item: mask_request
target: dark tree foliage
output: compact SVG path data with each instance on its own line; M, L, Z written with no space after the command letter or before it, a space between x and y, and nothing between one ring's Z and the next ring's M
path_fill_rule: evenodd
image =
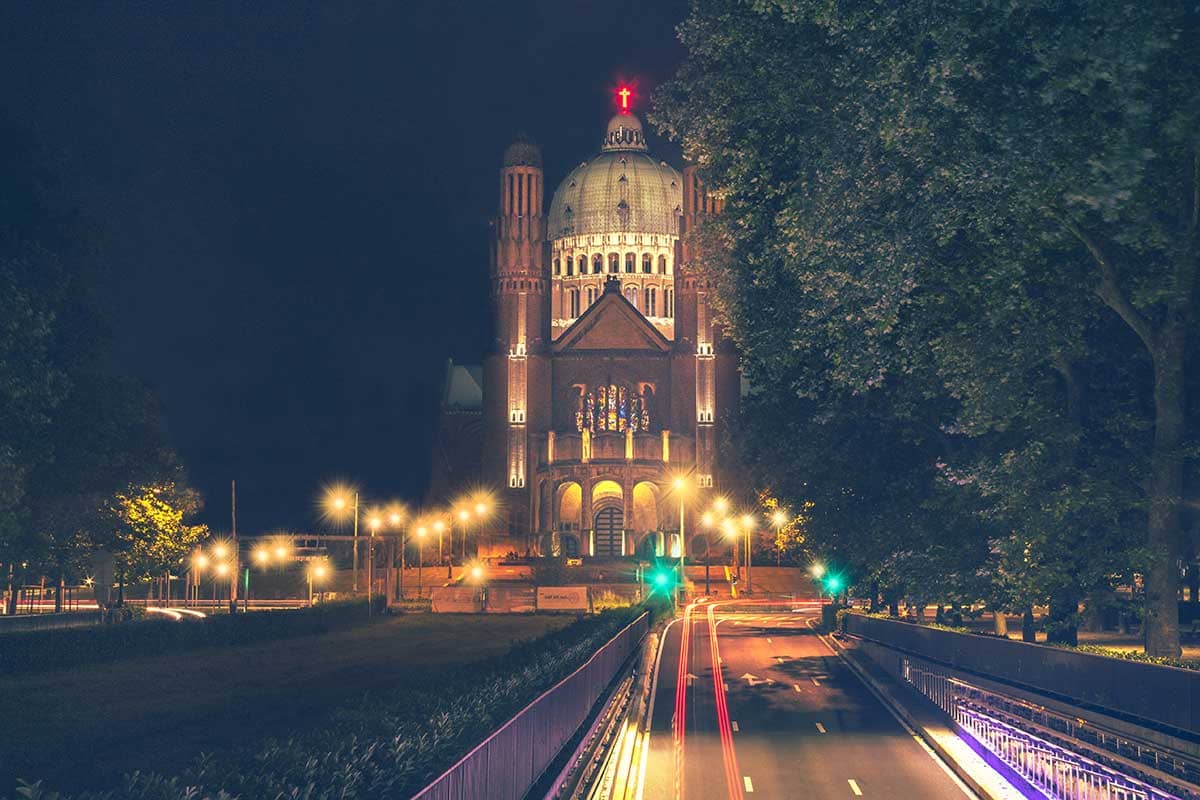
M130 543L119 536L120 524L109 510L114 497L160 483L175 484L182 495L189 495L177 460L167 443L156 402L145 389L113 369L105 359L106 330L89 288L101 275L89 232L75 212L58 165L14 126L0 124L0 228L0 559L8 584L44 575L55 581L84 579L92 548L105 547L120 553Z
M926 511L927 541L961 556L948 562L932 548L917 557L992 603L1049 602L1062 638L1072 639L1076 604L1140 573L1145 579L1147 651L1157 655L1178 655L1177 598L1180 556L1190 548L1184 498L1195 467L1192 335L1200 242L1200 10L1175 2L1122 3L1047 0L949 5L932 3L697 0L680 32L689 54L676 79L658 95L655 120L727 197L727 215L698 238L722 286L727 319L758 390L783 399L754 425L781 431L776 445L805 453L784 420L803 414L850 430L861 419L917 451L899 449L891 480L911 492L909 505ZM885 542L862 542L863 561L882 567L912 561ZM803 496L828 462L798 460L786 490ZM975 518L990 544L979 548L976 528L939 523L963 514ZM858 400L872 396L883 412L868 414ZM846 468L872 461L865 449Z

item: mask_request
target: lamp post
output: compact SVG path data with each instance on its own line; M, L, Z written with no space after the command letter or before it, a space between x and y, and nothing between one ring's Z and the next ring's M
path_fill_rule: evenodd
M679 502L679 512L678 557L679 563L678 588L679 602L682 606L683 595L686 590L685 569L685 518L686 480L681 476L677 476L673 481L672 486L677 495Z
M405 530L403 526L404 514L399 508L393 507L389 514L389 522L393 530L397 531L399 535L400 557L400 566L397 591L400 601L404 599L403 588L403 583L406 555ZM394 552L389 562L389 570L395 567Z
M358 594L359 536L359 493L357 489L348 489L344 487L332 487L325 497L326 515L336 520L343 520L347 511L352 511L353 517L353 542L352 557L353 565L352 592Z
M744 514L741 519L742 527L745 531L746 541L747 594L753 593L752 572L752 549L751 542L752 536L755 526L755 517L751 514Z
M316 563L311 565L307 571L308 587L308 599L310 608L313 604L313 589L314 579L323 582L328 573L328 569L324 563Z
M443 533L446 528L445 523L440 519L436 519L432 525L434 531L438 536L439 558L439 563L444 563L446 560L443 543ZM449 568L448 569L448 577L450 577ZM452 547L452 538L451 545Z
M423 597L422 581L423 561L423 551L424 541L427 535L427 529L423 524L417 528L416 532L418 539L418 598Z
M714 516L712 512L705 512L701 519L701 524L707 532L706 539L705 566L705 592L706 596L710 594L710 568L712 544L712 529L714 525Z
M461 508L458 512L458 517L461 524L460 534L462 542L462 558L465 567L467 555L467 536L468 524L471 518L471 512L465 508Z
M776 533L776 541L775 545L777 556L777 567L781 566L782 544L780 537L783 529L787 523L787 514L782 510L777 510L771 515L771 520L775 527Z
M369 531L367 555L367 588L368 610L368 621L371 617L373 609L374 567L374 538L382 523L382 516L376 512L372 512L368 519L368 527Z

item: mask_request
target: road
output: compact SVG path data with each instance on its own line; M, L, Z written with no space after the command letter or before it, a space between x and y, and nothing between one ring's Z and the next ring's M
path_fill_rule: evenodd
M658 670L641 798L725 798L875 798L895 800L959 800L971 796L806 624L817 612L812 606L797 614L779 606L755 606L752 602L694 605L667 629ZM684 721L682 736L673 723L681 716Z

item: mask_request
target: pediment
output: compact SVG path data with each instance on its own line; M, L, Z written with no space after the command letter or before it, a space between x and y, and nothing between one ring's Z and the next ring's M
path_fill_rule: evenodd
M606 291L599 300L584 312L562 335L553 345L554 352L609 350L646 350L664 353L670 349L670 342L631 304L618 292Z

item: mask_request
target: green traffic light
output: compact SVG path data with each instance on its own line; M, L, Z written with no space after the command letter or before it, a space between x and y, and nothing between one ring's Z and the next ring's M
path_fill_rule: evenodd
M829 592L834 593L840 590L842 585L842 581L840 577L836 576L829 576L825 582L826 588Z
M664 572L657 572L653 578L655 585L659 587L666 587L669 581L669 576Z

